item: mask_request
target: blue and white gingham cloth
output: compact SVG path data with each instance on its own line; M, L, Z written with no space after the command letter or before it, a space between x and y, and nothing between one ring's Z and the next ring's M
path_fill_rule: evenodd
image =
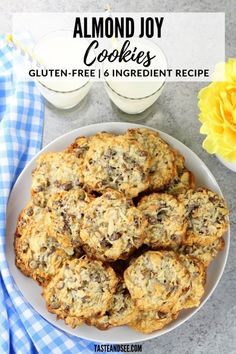
M15 51L8 46L3 36L0 36L0 353L20 354L45 353L65 354L94 353L94 343L69 335L57 329L41 317L27 302L21 294L16 285L9 271L5 251L6 213L6 206L11 189L17 177L27 162L41 149L43 127L44 107L43 100L33 82L14 82L14 69L12 65L12 61L16 54Z

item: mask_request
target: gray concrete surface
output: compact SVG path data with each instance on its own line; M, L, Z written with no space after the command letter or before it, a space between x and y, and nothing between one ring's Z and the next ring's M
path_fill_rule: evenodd
M231 212L231 242L230 253L226 268L222 278L212 297L201 310L189 321L167 335L154 339L143 344L143 354L198 354L202 353L213 354L223 354L236 353L236 205L236 174L223 167L215 157L209 155L202 149L201 144L204 138L199 133L200 125L198 121L197 94L203 84L191 83L187 84L179 83L169 83L155 106L155 112L143 122L152 127L157 128L172 135L190 147L208 166L216 178L228 202ZM94 85L86 99L77 110L69 112L63 112L47 107L45 114L44 145L62 134L78 127L93 123L109 121L119 121L119 117L113 109L101 83ZM226 13L226 57L236 57L236 0L215 1L209 0L176 0L164 1L148 0L118 1L110 0L113 11L142 12L156 12L167 11L178 12L191 11L214 12L222 11ZM75 11L87 12L103 11L106 1L84 0L0 0L0 33L11 30L11 12L29 11L33 12L42 11L52 12Z

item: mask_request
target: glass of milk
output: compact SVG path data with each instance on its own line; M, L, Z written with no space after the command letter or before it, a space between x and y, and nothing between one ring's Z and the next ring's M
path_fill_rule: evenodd
M34 54L38 62L43 66L39 69L45 68L45 69L61 69L70 71L73 69L82 69L84 65L83 60L84 53L88 46L88 42L83 39L73 38L72 32L65 30L51 32L40 39L36 44L34 48ZM87 94L91 87L91 83L88 78L84 77L74 78L76 77L37 77L35 81L41 93L45 98L49 102L56 107L62 109L69 109L74 107L80 103Z
M122 116L127 120L143 119L144 114L141 114L148 110L158 98L161 94L165 83L164 79L159 78L150 80L140 78L132 81L132 78L123 78L119 82L118 78L105 81L105 88L108 95L111 100L121 111L127 114ZM135 38L131 40L131 48L137 47L138 50L149 51L152 55L155 54L156 58L147 69L154 68L167 69L167 64L165 55L158 45L149 40ZM130 69L135 68L135 69L146 68L141 65L130 62L126 63L116 64L116 68ZM115 67L109 65L108 71L115 68ZM127 115L137 115L132 117Z

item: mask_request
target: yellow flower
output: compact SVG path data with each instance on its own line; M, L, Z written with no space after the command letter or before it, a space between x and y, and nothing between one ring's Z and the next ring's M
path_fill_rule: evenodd
M199 106L200 112L199 119L202 124L200 131L201 134L205 134L207 136L203 143L203 147L209 154L218 154L226 160L230 162L236 161L236 59L229 59L227 63L225 63L223 67L222 64L218 64L213 78L217 78L220 72L224 69L224 82L213 82L208 86L200 90L198 97L199 99Z

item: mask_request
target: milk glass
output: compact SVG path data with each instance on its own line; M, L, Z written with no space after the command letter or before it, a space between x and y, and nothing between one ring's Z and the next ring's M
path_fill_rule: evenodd
M60 31L51 32L40 39L36 44L34 50L34 54L38 61L42 66L42 68L58 69L69 70L82 68L83 64L83 55L88 46L88 42L82 39L74 39L73 34L69 31L64 30ZM65 77L57 77L53 78L47 77L36 77L36 84L39 90L46 100L56 107L62 109L69 109L79 104L87 94L91 87L91 83L88 78L83 77L79 78Z
M105 89L110 99L118 108L120 110L128 115L137 115L137 119L140 119L140 114L146 111L150 107L151 107L161 94L164 88L165 80L161 77L149 79L140 78L133 80L130 78L123 78L119 82L118 78L108 79L105 82ZM122 70L129 69L159 69L163 70L167 68L167 64L165 56L160 47L155 43L150 40L134 38L130 40L131 43L130 48L138 47L137 48L139 52L141 50L145 52L150 51L151 55L156 55L156 56L149 67L144 67L140 64L134 63L131 61L127 63L112 63L105 67L104 72L107 68L110 71L120 67ZM135 117L130 117L131 120L135 120ZM116 47L120 47L119 42Z

